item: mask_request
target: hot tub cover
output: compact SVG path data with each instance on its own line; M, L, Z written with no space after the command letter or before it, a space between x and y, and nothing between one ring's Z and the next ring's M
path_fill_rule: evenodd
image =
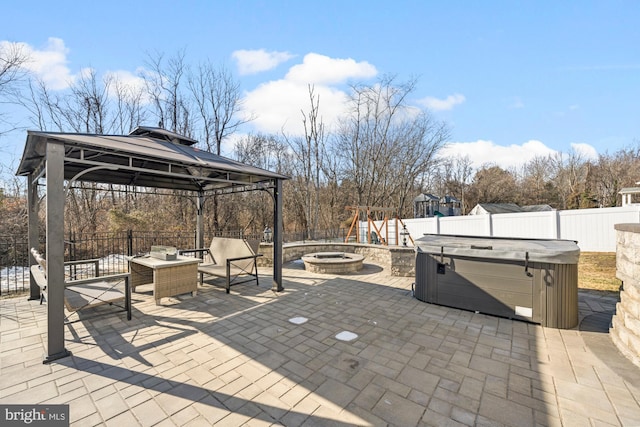
M464 256L469 257L514 260L527 260L531 262L543 262L555 264L578 264L580 250L575 241L554 239L534 239L448 235L426 234L422 237L415 240L416 253L425 253Z

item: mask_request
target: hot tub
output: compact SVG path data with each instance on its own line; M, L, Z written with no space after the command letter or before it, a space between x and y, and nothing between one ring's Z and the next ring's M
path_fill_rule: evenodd
M548 239L528 239L427 234L415 241L416 259L416 276L414 296L422 301L514 319L522 320L556 328L574 328L578 322L578 263L580 251L575 241Z

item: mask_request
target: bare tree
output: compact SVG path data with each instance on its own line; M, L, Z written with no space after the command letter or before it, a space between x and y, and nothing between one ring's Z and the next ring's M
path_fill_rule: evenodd
M4 42L0 42L0 105L14 102L10 99L14 99L18 90L18 86L26 74L24 66L29 59L27 54L19 43ZM11 124L11 120L6 117L8 115L0 113L0 136L5 133L12 130L16 127Z
M107 133L108 129L109 102L108 95L110 86L112 83L112 78L107 76L101 82L98 79L96 70L92 69L80 78L70 86L70 94L66 97L64 105L59 106L59 113L65 117L68 124L74 131L99 134Z
M210 62L199 65L197 73L191 73L188 77L188 87L197 107L199 119L199 130L202 134L200 142L205 144L207 151L220 155L222 142L237 130L241 126L252 119L241 115L242 111L242 105L239 82L235 81L229 70L223 67L216 69Z
M241 116L241 100L239 83L233 79L232 75L224 66L217 70L208 62L200 65L196 73L190 73L188 77L188 86L197 108L199 123L200 142L204 144L207 151L220 155L223 141L236 131L239 127L249 121ZM217 229L219 225L219 216L218 197L214 195L212 210L214 228Z
M572 149L567 155L560 153L551 158L553 174L552 182L559 196L559 209L577 209L581 207L581 202L584 192L588 170L587 163L581 154Z
M113 114L111 120L110 129L116 133L127 134L137 126L143 125L147 122L148 114L146 107L146 101L145 94L142 88L126 85L121 81L117 79L113 79L111 86L112 91L111 95L113 99Z
M473 175L473 171L471 159L468 155L450 157L443 159L438 169L441 182L440 191L435 192L440 197L448 195L454 196L460 200L462 212L467 212L473 207L467 205L467 197L468 189L471 184L470 181Z
M23 104L30 113L32 122L41 130L102 134L117 131L128 131L135 125L141 124L136 120L144 118L140 90L125 87L110 76L99 78L95 70L90 70L75 81L64 91L51 91L45 83L34 79L29 82L27 96L23 100ZM105 190L94 184L79 182L67 192L68 202L67 228L71 231L95 232L109 209L127 200L121 198L119 189L109 188L111 196L109 204L100 194Z
M9 86L15 83L23 77L25 73L23 66L28 60L28 56L20 44L7 42L0 42L0 93L7 90Z
M425 111L420 111L408 105L408 97L415 90L416 80L397 85L392 77L385 77L373 86L359 85L353 86L346 117L340 122L333 153L340 157L343 169L341 178L352 181L356 192L356 203L360 205L387 207L394 207L401 210L407 206L410 193L416 191L416 182L421 175L433 167L436 153L448 136L448 129L444 124L437 122Z
M314 85L308 85L310 108L308 112L302 111L302 120L304 128L304 136L290 138L285 135L284 137L291 150L293 161L292 167L295 173L291 183L294 190L293 195L299 205L296 211L300 213L300 221L308 239L314 238L312 232L317 229L319 223L321 179L322 163L325 141L324 125L319 115L320 95L315 93Z
M186 52L182 50L165 60L163 53L149 54L146 62L151 71L143 75L149 96L154 107L158 120L158 126L192 138L193 126L189 101L183 93L186 75L188 71L185 61Z
M640 142L636 142L635 146L631 146L620 150L613 154L606 153L599 155L598 160L589 165L586 185L589 192L590 190L599 207L609 207L618 206L620 198L618 194L621 189L625 187L634 187L640 179Z
M109 77L99 79L95 70L90 70L69 86L68 90L63 92L52 91L43 81L34 79L29 82L29 95L23 99L23 104L30 113L31 121L41 130L55 130L63 132L73 131L83 133L104 133L108 131L112 122L110 115L110 108L109 89L113 79Z
M517 191L517 183L515 175L511 172L494 165L485 165L478 170L474 176L473 181L469 189L469 206L472 207L479 203L519 203L516 197Z
M521 170L521 186L523 197L523 204L528 205L548 204L554 206L556 205L557 201L556 193L551 182L552 181L553 163L551 157L536 156L525 164Z
M327 146L323 155L322 168L322 172L325 180L325 184L321 191L320 220L324 227L332 229L339 228L342 221L348 221L350 217L350 213L345 209L352 204L351 191L347 182L340 179L340 163L336 156L331 154L331 147ZM350 225L346 224L347 228Z
M48 129L47 122L47 102L50 97L49 90L42 80L34 79L29 79L27 86L27 90L24 96L20 98L21 105L28 111L29 119L36 128L41 130Z
M289 169L291 163L290 158L291 155L287 149L286 144L277 137L269 134L248 134L236 142L234 146L235 159L240 162L264 169L271 170L284 174L290 174L292 169Z
M292 165L291 155L285 143L273 135L257 134L249 134L236 142L234 149L236 159L240 162L268 170L272 170L285 175L290 175L292 171L288 168ZM265 194L261 199L256 200L255 194L250 199L244 198L238 202L242 204L231 203L221 204L221 220L237 216L239 211L249 213L253 216L246 223L251 223L260 228L273 223L273 199ZM284 182L287 187L284 192L284 208L285 223L291 225L294 217L291 207L295 205L290 187L291 182ZM239 205L247 209L238 209Z

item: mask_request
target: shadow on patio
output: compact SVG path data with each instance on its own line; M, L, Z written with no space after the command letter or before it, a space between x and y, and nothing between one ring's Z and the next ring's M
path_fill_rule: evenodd
M270 276L262 274L260 287L250 283L234 287L228 296L221 286L205 284L196 297L164 298L162 306L156 306L149 292L134 293L133 321L127 323L123 313L69 324L66 344L73 356L47 366L41 365L42 345L32 337L41 337L42 329L20 336L24 319L6 323L7 308L3 302L1 403L69 403L72 421L79 425L106 424L151 425L165 421L171 425L341 425L435 425L446 423L465 425L546 425L570 422L604 422L615 425L640 423L640 391L631 379L618 375L635 372L626 364L627 371L613 370L587 344L586 331L554 329L420 302L411 296L411 278L392 277L377 265L367 264L359 275L325 276L307 273L299 262L284 266L284 293L272 293ZM585 326L590 315L609 311L608 300L596 294L581 299L581 317ZM354 332L358 338L347 342L335 338L342 331ZM34 314L36 325L44 325L43 310L37 309ZM10 342L16 347L30 335L30 342L19 351L9 350ZM299 316L308 320L300 325L289 321ZM32 372L20 378L21 371Z

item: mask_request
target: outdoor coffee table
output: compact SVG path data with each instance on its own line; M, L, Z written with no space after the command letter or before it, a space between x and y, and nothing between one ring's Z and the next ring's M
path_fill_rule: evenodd
M137 286L149 284L153 284L153 295L157 305L159 306L161 298L175 296L190 292L195 296L197 292L198 269L199 259L191 257L178 256L176 260L163 260L151 257L137 257L130 260L131 288L134 292Z

